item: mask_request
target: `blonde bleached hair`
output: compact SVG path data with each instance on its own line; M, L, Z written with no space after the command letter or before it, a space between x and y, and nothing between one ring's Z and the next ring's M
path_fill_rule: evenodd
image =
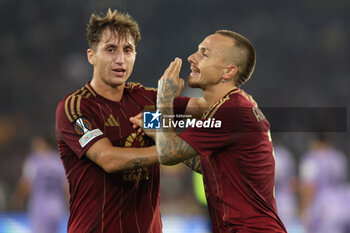
M109 8L106 14L101 16L93 14L91 15L90 20L87 26L87 32L86 37L90 48L95 48L100 41L103 33L105 29L109 29L114 35L118 35L119 39L126 39L130 36L134 39L135 46L141 38L140 30L136 21L132 19L130 15L126 13L121 13L116 10L112 10Z
M234 80L236 86L238 87L240 86L250 79L253 72L255 68L256 60L256 52L254 47L252 43L245 37L238 33L228 30L219 30L214 33L224 36L232 38L234 43L234 49L232 52L232 56L238 68L237 76Z

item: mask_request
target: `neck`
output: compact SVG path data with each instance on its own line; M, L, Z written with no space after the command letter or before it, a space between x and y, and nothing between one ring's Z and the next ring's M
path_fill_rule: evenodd
M237 88L236 87L235 85L230 85L227 83L220 83L220 84L212 86L203 90L203 97L205 100L208 106L210 106L214 104L220 100L222 98L230 91L233 89Z
M115 86L115 87L108 85L102 81L99 81L93 78L90 84L97 93L107 99L114 101L120 101L123 95L123 94L125 83L121 85Z

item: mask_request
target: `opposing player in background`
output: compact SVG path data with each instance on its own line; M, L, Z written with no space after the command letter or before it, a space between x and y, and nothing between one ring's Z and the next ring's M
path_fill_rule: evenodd
M304 222L308 232L313 233L338 232L349 232L344 229L349 227L350 217L349 207L350 199L350 190L349 186L346 182L348 173L347 159L344 153L336 148L332 143L328 135L324 133L317 133L313 139L308 152L302 156L300 167L300 206L301 218Z
M203 115L202 120L212 120L221 121L220 127L215 128L195 126L187 129L178 136L175 129L166 130L162 129L157 130L156 143L160 164L172 165L196 156L200 153L200 164L204 180L207 200L214 232L286 232L285 228L277 214L274 192L274 180L275 166L272 143L270 135L270 124L260 110L253 104L239 94L241 90L237 88L250 78L255 66L255 50L252 44L245 38L239 34L231 31L221 30L205 38L199 46L197 51L188 58L192 70L187 83L191 87L200 87L203 91L203 96L198 103L203 103L203 107L210 106ZM179 76L182 61L177 57L170 65L160 80L158 86L157 107L163 115L173 115L173 99L182 91L183 83ZM141 124L133 119L133 123Z
M12 207L15 209L23 209L28 197L27 211L31 225L32 232L39 233L54 233L58 232L60 224L67 212L68 203L67 198L68 190L65 172L59 157L58 151L56 150L52 140L49 137L41 136L33 138L32 143L32 150L26 159L23 168L22 176L19 181L12 198Z
M296 164L295 159L293 155L288 148L281 144L274 141L275 165L275 175L276 197L276 202L278 209L278 213L281 219L285 225L288 230L295 225L297 221L297 210L298 205L297 200L297 187Z

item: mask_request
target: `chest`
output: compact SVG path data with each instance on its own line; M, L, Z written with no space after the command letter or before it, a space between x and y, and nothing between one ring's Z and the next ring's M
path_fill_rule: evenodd
M149 101L141 99L134 99L130 97L126 97L120 102L116 102L98 103L94 106L96 115L96 123L98 128L110 139L114 146L126 147L130 146L134 147L145 146L146 144L144 137L138 135L132 124L129 119L129 118L134 116L140 113L144 108L148 106L153 105L153 103Z

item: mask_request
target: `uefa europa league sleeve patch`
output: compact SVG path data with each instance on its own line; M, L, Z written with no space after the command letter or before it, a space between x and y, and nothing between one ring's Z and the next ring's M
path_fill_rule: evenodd
M102 132L100 129L96 129L92 130L93 129L93 125L92 124L88 119L84 117L80 117L75 120L73 127L76 134L82 136L79 140L79 142L82 148L86 146L90 141L97 137L104 134Z
M92 130L93 126L91 122L86 118L85 117L81 117L76 119L73 126L74 130L74 132L78 135L83 135L87 132Z

